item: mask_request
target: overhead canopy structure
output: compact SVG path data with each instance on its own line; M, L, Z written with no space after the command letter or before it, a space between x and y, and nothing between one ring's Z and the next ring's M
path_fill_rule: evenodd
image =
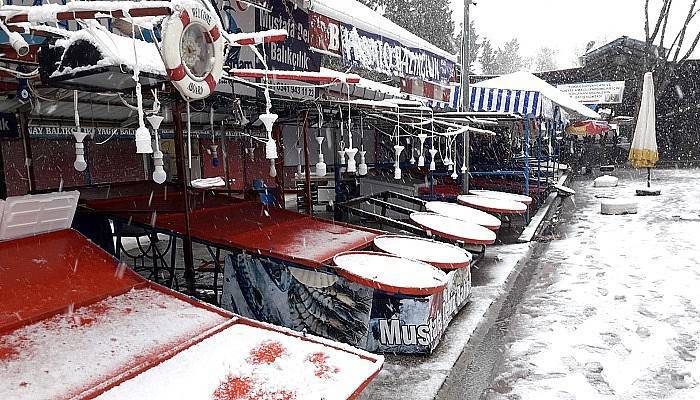
M553 118L557 116L557 108L566 112L574 119L600 119L600 115L543 80L528 72L520 71L473 84L470 89L470 109L477 111L500 112L512 113L534 117Z

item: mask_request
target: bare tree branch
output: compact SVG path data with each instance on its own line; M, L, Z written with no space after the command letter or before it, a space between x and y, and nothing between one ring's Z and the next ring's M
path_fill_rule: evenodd
M649 37L652 43L654 42L659 32L662 22L667 19L670 12L670 8L673 0L664 0L664 3L657 19L653 33Z
M688 26L690 22L697 13L695 9L697 0L693 0L691 4L683 27L680 32L680 38L677 45L675 53L673 57L673 62L677 61L683 45Z

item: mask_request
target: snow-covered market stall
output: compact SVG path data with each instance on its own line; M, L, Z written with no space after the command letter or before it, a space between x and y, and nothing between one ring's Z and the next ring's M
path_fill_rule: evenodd
M1 197L6 199L0 230L0 259L4 261L0 287L12 299L0 301L0 365L12 377L0 384L0 398L170 398L175 393L217 399L272 397L354 398L378 372L384 358L366 352L431 353L440 342L449 323L469 301L473 259L464 242L484 247L495 242L496 223L485 218L488 227L464 222L468 207L443 211L445 202L409 216L417 235L393 235L373 227L351 225L334 219L335 204L358 197L363 177L389 175L398 181L413 169L424 175L445 165L435 154L457 159L456 137L467 132L490 135L491 121L437 116L447 106L456 60L404 31L374 32L377 26L343 18L334 2L314 2L314 9L289 0L219 3L180 0L137 2L81 1L63 5L16 2L0 6L0 22L9 42L3 46L1 84L8 97L2 104ZM375 70L398 78L399 88L347 73L352 69ZM380 41L388 53L413 60L409 68L396 70L402 63L376 64ZM322 56L334 59L345 67L334 69L322 67ZM45 380L39 371L47 371L57 381Z
M479 113L516 115L523 119L521 123L506 132L504 140L507 155L477 155L474 160L472 175L476 178L474 184L483 188L490 189L509 187L514 191L539 197L543 190L548 190L552 183L551 178L555 176L559 169L559 148L565 128L569 120L600 119L598 113L580 103L561 91L528 72L517 72L474 83L470 88L469 109Z

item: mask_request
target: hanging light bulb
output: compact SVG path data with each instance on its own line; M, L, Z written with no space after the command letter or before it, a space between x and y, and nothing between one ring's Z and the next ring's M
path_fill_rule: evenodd
M212 157L212 163L213 167L219 167L218 148L219 146L215 142L214 118L214 110L213 105L210 109L210 127L212 138L212 142L209 147L210 147L210 153Z
M274 123L278 120L278 114L272 114L268 112L260 115L259 119L261 120L265 127L268 135L268 139L266 143L266 159L271 160L270 177L276 177L277 173L276 169L274 165L274 160L278 158L277 145L276 141L272 138L272 131Z
M275 164L275 159L270 159L270 171L269 173L272 178L277 177L277 172Z
M360 155L360 163L358 166L358 173L361 177L367 175L368 171L368 167L366 161L366 152L364 148L364 136L363 119L360 115L360 121L361 149L359 153Z
M135 139L137 150L137 154L149 154L153 153L151 136L149 131L145 124L144 120L143 99L140 82L137 80L136 86L137 106L139 127L137 129L135 133Z
M360 163L358 166L358 174L361 176L367 175L368 171L368 167L366 163L366 155L367 151L362 150L359 152L360 156Z
M265 127L268 135L268 139L266 143L266 159L274 159L278 158L276 141L272 137L272 131L274 123L278 120L278 114L264 113L266 114L261 114L259 118Z
M418 136L420 143L419 153L418 164L419 167L423 167L425 166L424 147L425 142L427 138L427 134L420 133Z
M431 148L429 151L431 158L431 162L429 168L430 171L435 171L436 169L436 156L438 152L438 150Z
M396 156L395 168L394 173L394 179L400 180L402 176L402 172L400 168L400 156L403 150L404 150L404 146L399 145L395 145L394 148Z
M324 161L324 157L322 149L322 144L325 138L322 136L318 136L317 135L316 140L318 142L319 148L319 160L316 165L316 175L319 177L324 177L327 173L327 166L325 162Z
M165 182L167 178L167 174L164 170L163 154L159 146L159 128L165 118L159 115L153 114L146 118L154 129L155 137L154 144L155 142L155 150L153 153L154 167L154 171L152 174L152 178L156 183L161 184Z
M296 149L298 156L297 172L297 176L300 177L302 176L302 158L301 156L302 148L297 145Z
M84 155L84 140L87 135L80 127L80 121L78 107L78 92L74 90L74 116L76 128L73 132L74 137L76 140L75 149L76 159L74 163L74 167L77 171L82 172L86 170L87 164Z
M356 173L357 171L357 166L356 162L355 157L358 152L358 148L349 148L344 152L346 153L348 158L347 165L347 172L350 173Z
M72 133L76 140L75 149L76 159L74 163L74 167L77 171L82 172L86 170L87 166L86 161L84 157L84 144L83 142L88 133L82 131L79 127Z

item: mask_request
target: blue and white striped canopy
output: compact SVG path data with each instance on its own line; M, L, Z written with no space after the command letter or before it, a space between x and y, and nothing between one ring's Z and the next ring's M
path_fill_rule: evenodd
M470 110L477 112L497 112L518 114L523 116L528 115L532 117L543 117L543 107L543 101L544 97L540 92L532 91L502 89L475 87L470 87Z

